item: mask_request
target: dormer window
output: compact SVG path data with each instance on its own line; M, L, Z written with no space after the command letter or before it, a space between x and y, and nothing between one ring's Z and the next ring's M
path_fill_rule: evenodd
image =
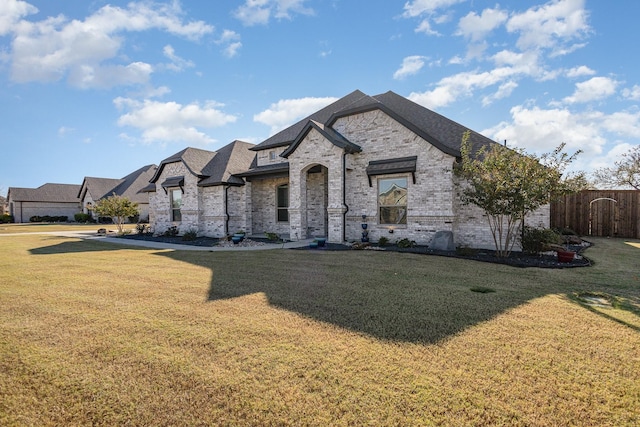
M276 160L277 156L276 152L274 151L270 151L269 154L269 160Z

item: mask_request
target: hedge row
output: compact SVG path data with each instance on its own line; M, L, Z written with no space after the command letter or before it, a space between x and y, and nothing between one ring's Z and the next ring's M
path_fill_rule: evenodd
M49 223L58 222L67 222L68 220L68 216L51 216L47 215L43 216L36 216L38 215L30 217L29 221L32 222L51 222Z

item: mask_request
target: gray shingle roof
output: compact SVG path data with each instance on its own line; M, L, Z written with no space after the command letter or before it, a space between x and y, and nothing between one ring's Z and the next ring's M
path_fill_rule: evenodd
M255 154L251 150L254 145L243 141L236 140L216 151L209 151L189 147L177 153L162 161L155 174L149 181L154 184L159 178L165 165L177 162L183 162L189 171L195 175L200 179L198 186L209 186L226 184L233 185L244 185L244 181L234 175L248 169L254 160Z
M464 126L391 91L378 95L370 96L356 90L337 101L276 134L255 146L253 150L260 150L292 144L308 124L312 120L325 125L325 129L331 127L338 118L354 114L380 109L436 147L448 154L459 157L462 138L465 131L471 131L470 140L475 150L482 146L494 144L492 140Z
M8 191L8 196L12 201L33 202L50 202L71 203L75 203L79 202L78 194L80 187L79 185L69 184L63 184L47 183L37 188L30 188L10 187Z
M82 184L79 188L78 195L79 199L84 199L86 192L90 194L92 199L96 201L114 194L126 197L133 202L142 203L148 203L148 197L144 194L140 194L140 190L147 186L149 181L156 171L157 165L147 165L135 171L120 179L85 177Z

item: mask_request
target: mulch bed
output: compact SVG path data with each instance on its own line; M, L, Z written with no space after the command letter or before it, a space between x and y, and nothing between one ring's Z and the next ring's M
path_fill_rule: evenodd
M393 245L387 245L381 248L372 246L361 250L371 250L451 257L486 262L509 265L517 267L563 268L584 267L592 265L590 260L580 254L589 246L574 245L567 248L580 255L569 263L559 262L556 255L531 255L520 252L513 252L508 258L497 257L494 250L465 249L461 251L438 251L430 249L426 246L417 245L409 248L403 248ZM126 239L143 240L166 243L198 246L205 247L217 246L221 239L208 237L199 237L194 240L184 240L180 237L157 236L138 234L130 234L120 237ZM305 247L293 249L296 250L325 251L337 251L354 250L351 245L331 243L326 243L324 247L314 248ZM266 239L250 238L254 241L265 243L275 243Z

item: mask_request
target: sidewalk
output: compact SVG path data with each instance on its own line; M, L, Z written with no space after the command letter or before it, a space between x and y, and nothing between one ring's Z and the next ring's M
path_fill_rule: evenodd
M131 246L152 248L157 249L167 249L193 251L206 251L210 252L225 251L249 251L298 248L308 246L313 239L309 239L291 242L277 244L273 243L266 243L262 245L254 246L198 246L183 244L175 244L160 242L110 237L107 235L98 235L92 232L79 232L75 231L71 232L60 231L58 232L43 232L43 234L55 235L65 237L71 237L80 238L88 240L97 240L106 242Z

